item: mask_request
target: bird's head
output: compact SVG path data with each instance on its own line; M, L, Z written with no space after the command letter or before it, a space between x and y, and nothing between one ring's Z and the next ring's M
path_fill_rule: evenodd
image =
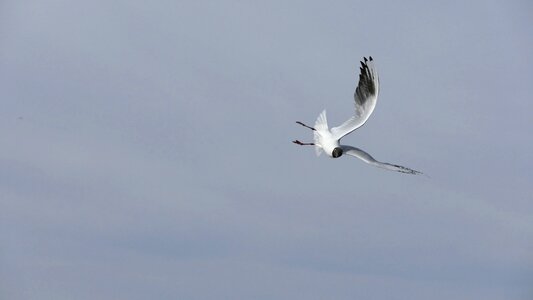
M343 152L342 148L338 147L337 147L335 148L334 148L332 152L332 156L333 158L337 158L341 156L342 156Z

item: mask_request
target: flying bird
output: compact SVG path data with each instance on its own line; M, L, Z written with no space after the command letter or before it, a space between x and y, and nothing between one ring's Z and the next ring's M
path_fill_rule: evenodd
M366 152L358 148L352 146L339 144L341 139L355 130L364 125L374 110L376 105L379 92L379 78L374 63L373 59L370 55L368 60L365 56L360 68L359 82L355 90L354 96L355 104L355 115L350 118L339 126L330 129L327 122L326 111L322 111L316 121L314 127L309 126L299 121L297 123L312 130L314 134L314 143L304 143L298 140L292 142L299 145L314 145L317 156L323 151L330 157L335 158L339 158L344 154L356 157L371 165L388 170L403 173L416 175L423 173L403 166L378 161Z

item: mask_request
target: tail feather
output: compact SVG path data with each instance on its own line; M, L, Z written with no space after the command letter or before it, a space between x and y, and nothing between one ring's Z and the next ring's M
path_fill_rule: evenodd
M328 130L327 118L326 114L326 110L323 110L318 117L315 123L315 124L314 128L318 131Z
M323 110L318 117L315 123L314 128L317 130L313 131L314 135L315 152L318 157L320 155L322 151L322 147L320 141L320 132L329 130L328 129L327 118L326 114L326 110Z

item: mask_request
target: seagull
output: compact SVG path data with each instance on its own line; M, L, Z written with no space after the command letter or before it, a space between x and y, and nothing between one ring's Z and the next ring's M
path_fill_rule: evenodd
M350 118L338 127L328 128L326 109L321 112L316 121L314 127L309 126L299 121L296 123L312 130L314 134L314 143L304 143L298 140L294 140L293 143L304 146L307 145L315 146L317 157L323 150L330 158L338 158L345 154L358 158L371 165L388 170L408 174L417 175L423 173L403 166L389 163L381 162L375 159L368 153L358 148L352 146L340 144L340 140L347 135L364 125L374 110L376 105L379 92L379 78L374 63L373 59L370 55L369 58L364 57L360 69L359 82L354 94L355 106L355 115Z

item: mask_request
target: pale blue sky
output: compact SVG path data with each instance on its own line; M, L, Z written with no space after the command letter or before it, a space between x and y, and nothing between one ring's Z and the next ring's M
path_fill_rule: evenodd
M334 1L105 1L6 1L0 3L0 137L0 298L15 299L531 299L533 295L533 150L532 134L533 57L533 5L528 1L449 1L441 3L424 1ZM298 120L312 124L322 109L327 108L330 125L339 124L352 114L352 96L361 57L373 55L380 75L381 91L377 107L366 126L342 141L366 150L380 160L402 164L427 173L431 178L409 176L374 168L355 159L315 157L313 149L291 145L291 139L312 140L311 132L293 123Z

